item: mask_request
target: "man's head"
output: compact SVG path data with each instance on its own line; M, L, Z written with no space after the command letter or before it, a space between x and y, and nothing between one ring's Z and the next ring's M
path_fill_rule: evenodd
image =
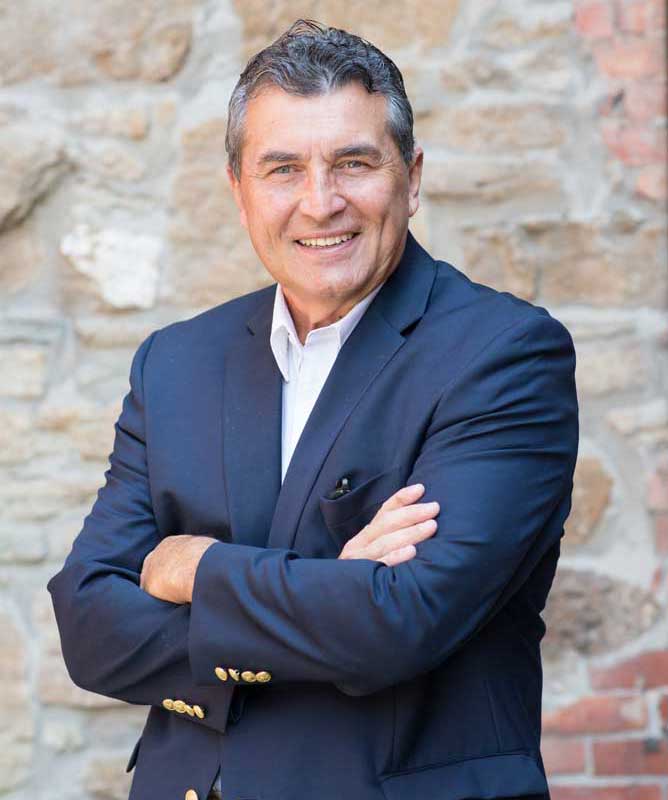
M298 20L287 32L249 61L230 99L226 146L229 160L228 175L243 223L262 262L283 288L292 311L316 326L341 316L392 272L401 254L410 217L417 210L423 151L414 145L412 113L399 70L390 59L365 40L338 29L327 28L311 21ZM340 234L355 236L342 244L321 246L316 240Z

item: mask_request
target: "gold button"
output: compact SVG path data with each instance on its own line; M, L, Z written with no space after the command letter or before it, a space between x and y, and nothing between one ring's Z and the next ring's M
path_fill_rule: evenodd
M168 710L170 711L174 710L174 701L171 699L167 698L162 701L162 703L163 707Z
M197 792L193 789L188 789L185 794L185 799L183 800L198 800L198 796Z
M236 681L239 681L239 670L237 669L228 668L228 672L231 677Z
M195 705L191 708L193 708L194 713L199 719L203 719L205 717L205 713L203 709L198 705Z
M226 670L219 666L215 668L215 673L218 678L222 681L226 681L228 676Z
M193 707L188 704L186 704L185 709L186 713L190 716L193 717L195 714Z
M186 703L181 700L175 700L173 706L174 704L174 710L179 713L185 713L186 709Z
M256 680L256 674L252 671L246 670L241 673L241 677L244 681L249 682L255 682Z
M271 674L266 671L260 671L256 673L256 680L263 683L271 680Z

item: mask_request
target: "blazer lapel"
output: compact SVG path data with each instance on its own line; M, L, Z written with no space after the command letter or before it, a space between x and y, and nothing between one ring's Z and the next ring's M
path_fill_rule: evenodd
M282 378L273 356L269 343L274 293L270 287L261 294L260 307L248 322L248 326L228 354L225 369L223 405L223 442L225 481L232 537L235 543L261 546L265 545L281 484L281 440Z
M435 263L409 232L401 260L342 347L309 417L291 459L278 499L266 547L291 548L305 503L326 457L343 425L374 380L404 343L403 332L424 314L435 275ZM280 429L280 413L276 419Z

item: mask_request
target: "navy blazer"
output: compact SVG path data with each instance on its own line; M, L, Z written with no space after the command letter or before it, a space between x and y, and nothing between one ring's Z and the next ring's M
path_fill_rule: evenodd
M280 485L282 379L269 345L275 284L150 334L135 355L104 485L61 571L49 581L67 667L74 682L88 690L152 708L128 768L136 763L130 800L204 799L221 766L223 800L452 800L549 796L540 750L541 688L540 642L545 630L540 614L552 582L569 507L579 437L574 348L570 334L546 309L472 281L450 263L433 260L409 233L401 261L344 344L315 405ZM344 543L372 519L382 502L401 487L417 481L427 488L421 501L439 500L438 532L418 545L415 558L392 568L370 559L337 560ZM219 539L204 555L196 574L192 604L177 605L156 599L138 588L143 559L165 535L204 534ZM341 477L348 476L352 491L333 499L329 496Z

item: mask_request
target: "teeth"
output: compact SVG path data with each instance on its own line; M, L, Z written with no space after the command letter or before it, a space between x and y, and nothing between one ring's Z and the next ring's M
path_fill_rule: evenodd
M322 238L297 240L302 244L309 247L320 247L329 246L345 242L351 239L354 235L352 232L341 236Z

